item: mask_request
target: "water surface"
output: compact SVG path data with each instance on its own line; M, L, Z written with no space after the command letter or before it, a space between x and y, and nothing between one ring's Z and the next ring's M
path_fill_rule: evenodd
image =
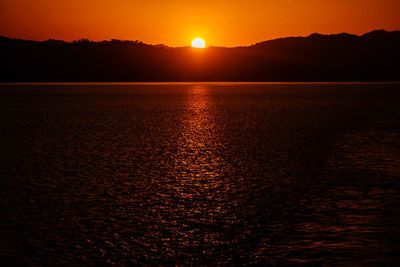
M49 265L133 265L137 264L220 265L323 266L398 266L400 251L400 217L398 213L400 196L400 84L335 84L182 83L174 84L0 84L1 149L0 188L0 244L1 262L8 264Z

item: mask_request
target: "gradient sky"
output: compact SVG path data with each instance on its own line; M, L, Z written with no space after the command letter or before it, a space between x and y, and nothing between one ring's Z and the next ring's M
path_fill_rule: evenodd
M162 43L172 46L187 46L194 37L203 37L208 45L225 46L247 45L261 41L279 37L307 35L314 32L325 33L333 33L346 32L360 34L376 29L396 30L400 29L400 0L209 0L198 1L180 0L0 0L0 35L29 39L42 40L51 38L67 40L74 40L82 38L101 40L114 38L121 39L139 40L152 44Z

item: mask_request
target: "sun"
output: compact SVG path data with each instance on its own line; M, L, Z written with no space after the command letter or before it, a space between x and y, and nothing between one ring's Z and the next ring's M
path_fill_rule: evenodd
M204 40L201 38L197 38L193 39L191 46L194 48L205 48L206 44Z

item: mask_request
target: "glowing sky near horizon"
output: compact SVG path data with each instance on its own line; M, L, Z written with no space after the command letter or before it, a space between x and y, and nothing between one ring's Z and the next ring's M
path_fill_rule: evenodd
M203 37L209 45L224 46L247 45L261 41L278 37L307 35L314 32L325 33L335 33L346 32L360 34L376 29L396 30L400 29L400 0L304 0L300 1L288 0L205 0L201 1L175 0L58 0L0 0L0 35L18 38L41 40L52 38L71 41L82 38L101 40L114 38L119 39L139 40L152 44L161 43L172 46L187 46L196 37Z

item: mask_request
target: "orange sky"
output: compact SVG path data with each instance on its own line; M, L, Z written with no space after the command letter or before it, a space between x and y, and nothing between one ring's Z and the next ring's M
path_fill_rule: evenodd
M12 37L41 40L51 38L69 40L84 38L99 40L112 38L138 40L153 44L163 43L172 46L188 46L194 37L203 37L208 45L225 46L247 45L272 38L291 36L307 35L314 32L325 33L349 32L359 34L375 29L400 30L400 0L202 0L193 1L187 0L0 0L0 35Z

